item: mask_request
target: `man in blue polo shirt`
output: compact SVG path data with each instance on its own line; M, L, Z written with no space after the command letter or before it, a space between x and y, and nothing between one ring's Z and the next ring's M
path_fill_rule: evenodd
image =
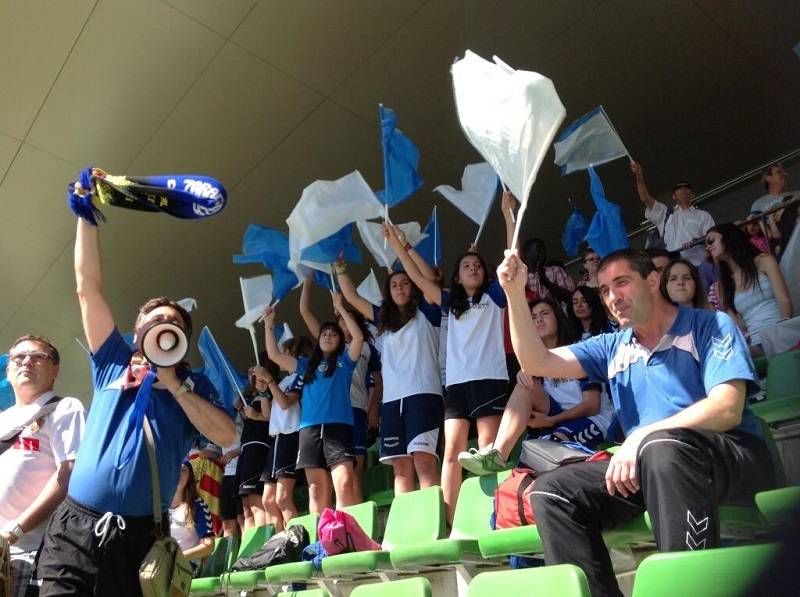
M649 511L659 551L701 550L719 545L718 505L723 502L751 502L754 493L773 485L771 459L754 417L745 406L745 385L755 379L748 348L734 322L724 313L678 308L660 295L659 278L647 254L626 250L605 256L598 269L599 291L607 308L623 327L619 332L601 335L567 347L547 350L535 332L524 296L527 269L515 253L509 252L497 272L508 297L512 341L523 370L530 375L608 381L617 413L626 439L610 461L574 464L540 476L532 497L547 564L574 563L585 571L593 595L621 595L601 533Z
M132 350L120 334L103 293L98 229L82 219L78 221L74 260L77 289L85 334L91 354L94 394L83 440L77 456L65 501L54 513L47 527L36 574L42 581L41 595L141 595L137 570L155 538L153 517L152 484L141 415L146 416L153 430L158 465L163 529L170 528L165 514L178 483L181 463L199 432L220 446L232 443L235 429L206 378L192 374L187 367L150 367L141 354ZM140 309L135 325L136 333L155 318L167 317L181 322L188 335L191 331L191 315L179 305L164 297L150 300Z

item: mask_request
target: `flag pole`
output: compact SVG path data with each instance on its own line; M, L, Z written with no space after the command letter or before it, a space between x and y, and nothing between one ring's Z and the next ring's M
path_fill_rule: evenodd
M629 159L632 163L634 161L631 155L614 126L607 113L602 105L600 105L600 109L612 130L617 137L620 143L625 150L626 154Z
M517 246L518 242L519 235L521 228L521 224L523 217L524 212L527 206L528 201L524 203L520 202L520 208L517 214L514 231L512 239L511 247L508 248L512 250Z
M249 331L254 351L255 361L257 364L259 359L259 355L257 337L255 327L252 323L249 327Z
M433 257L435 266L438 267L437 248L438 225L437 210L437 205L434 205L433 210L434 232L434 252Z
M480 237L484 228L485 223L487 218L484 218L480 225L474 240L472 244L476 246L477 246Z
M516 217L512 209L509 209L509 211L512 222L516 224ZM504 182L501 181L502 189L503 187L504 192L510 192L509 188L507 186Z

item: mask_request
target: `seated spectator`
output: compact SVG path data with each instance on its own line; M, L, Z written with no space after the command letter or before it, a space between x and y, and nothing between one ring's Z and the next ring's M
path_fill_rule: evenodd
M761 253L770 253L770 240L765 233L762 221L760 217L760 212L752 212L744 224L743 229L750 243Z
M701 282L698 268L685 259L679 259L670 263L661 274L661 291L663 296L677 305L683 306L688 308L707 309L711 308L709 304Z
M764 213L779 206L780 203L786 199L800 196L800 191L789 191L788 175L781 163L777 162L767 167L762 176L761 181L766 193L755 200L751 207L750 212L757 212Z
M60 360L58 351L49 340L39 336L27 335L14 341L8 352L7 377L15 397L15 404L0 414L0 469L2 476L0 483L0 535L11 545L11 596L26 595L36 553L43 537L45 522L64 498L84 428L84 406L76 398L60 398L52 391L58 375Z
M758 423L745 404L745 386L756 379L747 348L733 321L723 313L677 307L660 295L660 280L649 258L642 252L626 250L610 254L600 263L598 279L604 304L624 328L570 346L550 349L544 344L529 316L524 295L527 267L511 250L497 272L508 296L513 343L525 374L610 382L612 397L626 440L609 461L577 463L540 475L531 496L547 564L574 563L586 573L592 596L621 595L602 533L649 511L658 550L665 551L708 549L720 545L718 506L722 502L751 503L755 493L773 486L773 466Z
M600 261L600 257L592 248L587 246L582 249L580 255L583 266L583 275L579 285L595 288L597 287L597 267Z
M631 168L635 176L636 187L640 199L645 206L645 216L657 229L660 233L667 251L680 251L682 257L697 265L704 259L702 241L707 230L714 225L713 217L707 212L693 207L694 192L690 183L686 181L679 181L674 185L672 195L674 205L668 207L663 203L656 200L650 193L645 182L641 165L632 161Z
M196 483L192 466L187 460L181 466L179 481L168 511L170 523L170 536L176 540L182 551L184 556L191 561L195 569L201 560L211 554L214 548L214 534L211 527L211 513L207 505L197 494Z
M749 243L744 233L734 225L729 223L715 226L708 231L706 242L710 255L719 266L720 274L717 294L720 300L721 308L739 319L740 325L749 335L751 351L754 355L762 354L760 333L792 315L792 306L785 281L775 258L769 254L761 253Z
M603 333L615 331L615 327L610 321L597 292L594 288L581 285L572 293L572 300L568 310L568 315L572 325L579 333L580 338L583 339Z
M657 248L648 248L645 252L651 259L654 265L655 271L660 275L669 263L674 259L679 258L679 253L671 253L665 249Z
M613 407L600 383L587 383L574 379L547 377L540 381L520 370L517 377L517 383L504 411L497 437L493 444L458 454L458 461L463 467L477 475L489 474L506 468L509 455L522 431L528 426L528 437L538 437L549 440L578 442L592 449L605 440L607 431L613 418ZM549 348L565 346L574 341L576 335L563 312L553 299L537 299L531 303L530 311L538 337Z

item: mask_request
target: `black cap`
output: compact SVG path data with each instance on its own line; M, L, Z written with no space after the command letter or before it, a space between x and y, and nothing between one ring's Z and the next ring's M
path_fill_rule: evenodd
M687 181L683 180L680 181L676 182L673 188L673 192L674 192L680 188L687 188L691 190L693 190L692 184Z

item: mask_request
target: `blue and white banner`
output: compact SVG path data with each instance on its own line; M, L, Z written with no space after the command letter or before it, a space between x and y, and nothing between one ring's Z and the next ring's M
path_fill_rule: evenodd
M562 175L596 166L630 154L628 152L601 105L594 109L569 125L561 134L554 144L555 154L555 164L562 167Z

